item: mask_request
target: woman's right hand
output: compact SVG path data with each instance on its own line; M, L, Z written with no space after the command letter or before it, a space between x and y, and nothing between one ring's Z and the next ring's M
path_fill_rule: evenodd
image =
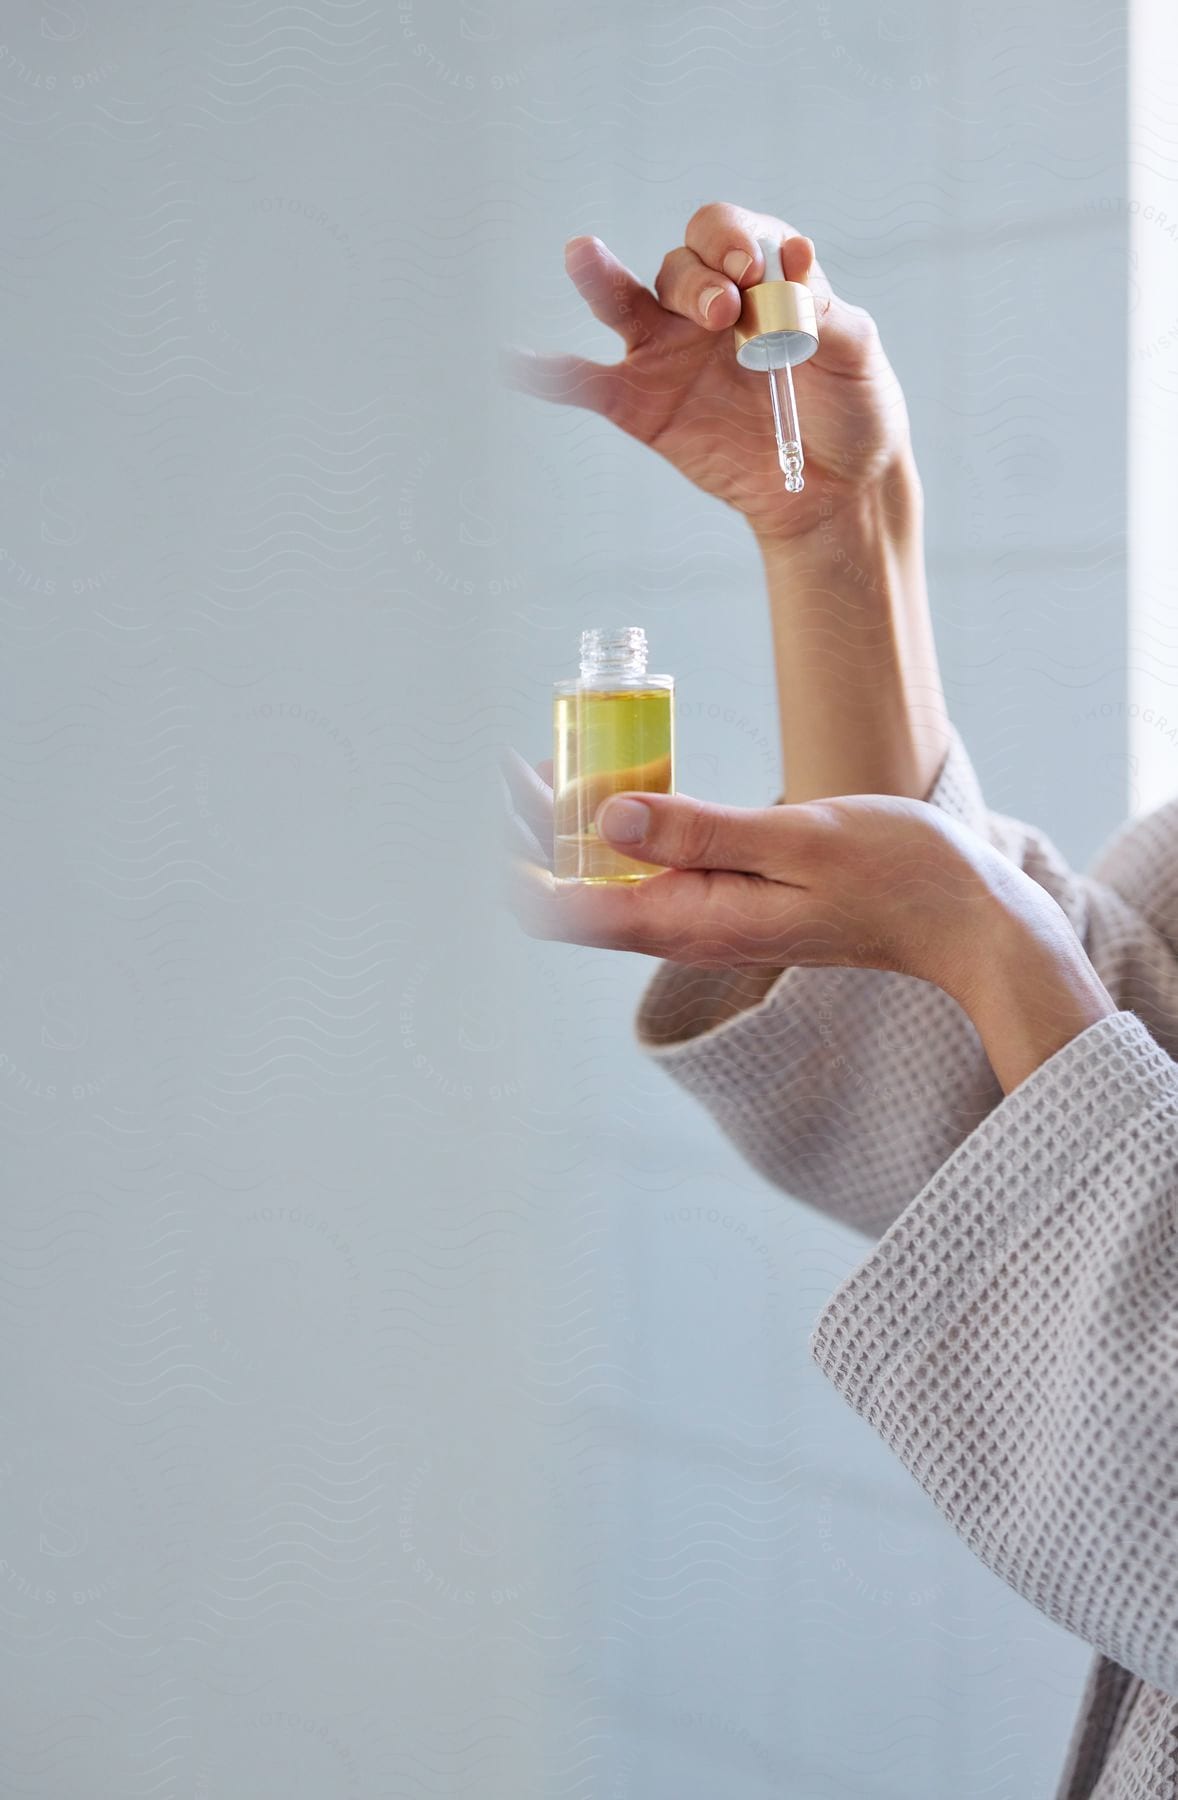
M566 244L566 269L596 317L617 331L627 346L622 361L606 366L577 356L509 350L505 365L512 384L539 397L594 410L665 457L697 486L741 511L765 546L799 537L890 477L903 464L912 474L906 406L870 316L836 297L815 258L813 243L781 220L723 202L702 206L687 223L684 244L667 252L651 291L595 237L575 237ZM737 364L731 330L741 310L740 291L763 279L764 263L756 237L767 234L784 241L783 266L789 279L807 282L815 297L820 342L816 354L794 372L805 457L806 488L798 496L786 493L777 459L767 378Z

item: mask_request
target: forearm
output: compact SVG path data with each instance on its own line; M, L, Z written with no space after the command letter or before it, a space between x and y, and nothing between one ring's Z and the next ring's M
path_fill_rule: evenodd
M922 798L933 785L950 738L928 607L923 551L923 505L918 474L907 452L886 482L866 484L854 498L823 506L819 525L796 540L761 540L772 625L786 796L791 802L849 793L886 793Z
M842 794L887 793L923 799L933 787L950 739L928 607L923 555L923 506L916 468L908 455L889 481L864 490L857 504L845 505L800 539L760 541L771 613L786 800L796 802ZM764 966L730 971L725 988L712 991L710 1024L718 1024L762 1000L781 972Z

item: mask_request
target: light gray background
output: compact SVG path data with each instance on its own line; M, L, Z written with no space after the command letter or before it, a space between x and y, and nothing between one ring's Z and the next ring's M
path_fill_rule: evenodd
M561 1799L1026 1800L1051 1794L1088 1655L980 1567L806 1360L809 1322L866 1246L765 1185L631 1045L631 1015L648 963L523 939L496 908L497 745L546 754L549 692L586 624L639 621L680 688L681 786L708 797L768 801L781 781L758 560L738 520L600 421L502 392L493 365L502 340L615 355L562 273L563 240L591 230L649 278L699 202L722 197L780 212L814 237L833 280L876 313L907 392L928 498L931 581L951 704L997 807L1032 817L1084 858L1125 809L1124 346L1128 282L1123 10L1112 4L679 4L225 0L8 0L1 30L0 447L0 803L7 843L0 970L4 1423L0 1484L1 1791L64 1800L367 1796Z

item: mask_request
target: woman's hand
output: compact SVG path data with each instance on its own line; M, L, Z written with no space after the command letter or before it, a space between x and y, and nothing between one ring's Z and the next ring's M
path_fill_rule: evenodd
M964 931L978 931L992 904L996 862L1016 881L1020 872L937 810L921 802L885 796L855 796L766 808L721 807L685 797L636 792L612 795L596 809L597 830L615 848L667 871L631 884L558 883L550 870L551 796L545 763L532 770L512 752L505 766L514 801L512 893L517 917L531 935L643 953L704 966L858 965L894 969L955 987Z
M761 552L769 597L784 775L790 801L864 791L919 796L929 791L948 744L948 724L928 609L923 547L923 494L912 453L904 398L869 315L834 295L807 239L779 218L724 203L702 206L687 223L685 243L667 252L651 290L594 237L573 237L566 247L566 269L596 317L617 331L625 348L621 362L603 365L578 356L512 351L504 359L513 384L541 397L594 410L668 459L696 485L734 507L749 521ZM732 329L741 309L741 291L764 278L761 235L780 240L787 277L806 281L814 292L820 343L815 355L795 371L805 457L805 489L787 495L777 459L767 378L737 364Z
M873 485L881 489L903 468L906 486L915 484L903 396L870 316L836 297L815 258L814 244L780 219L721 202L702 206L687 223L684 244L666 253L651 291L595 237L573 237L566 246L566 269L595 316L618 332L626 346L622 361L607 366L573 355L543 355L515 349L505 360L513 384L540 397L593 409L664 456L695 484L744 513L763 545L799 538ZM740 291L760 281L766 271L756 237L767 233L782 240L787 278L807 282L815 295L820 343L815 356L794 371L805 456L806 488L800 495L786 495L777 459L767 378L737 364L731 331L741 309Z
M766 808L723 808L678 795L616 794L598 808L596 827L608 843L665 871L629 886L556 883L548 863L551 797L544 764L534 771L512 752L505 769L513 796L511 893L515 912L529 935L632 951L703 966L777 970L795 966L859 966L893 971L930 981L957 999L975 1022L999 1079L1008 1091L1078 1032L1115 1009L1063 912L1046 890L978 836L922 801L862 794Z

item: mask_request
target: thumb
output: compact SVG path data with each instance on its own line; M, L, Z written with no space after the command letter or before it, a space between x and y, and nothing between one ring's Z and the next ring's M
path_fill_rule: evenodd
M775 876L780 872L796 833L788 808L736 808L710 804L686 796L634 793L613 795L596 810L595 822L599 835L613 847L636 858L670 868L728 870Z

